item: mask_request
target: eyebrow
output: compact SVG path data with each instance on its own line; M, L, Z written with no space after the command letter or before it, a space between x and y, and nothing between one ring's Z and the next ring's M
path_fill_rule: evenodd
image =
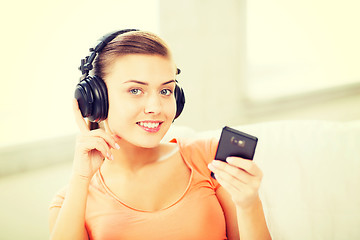
M136 80L129 80L125 82L124 81L124 85L126 83L134 83L143 85L147 85L145 86L150 85L146 82L144 82ZM165 82L160 85L166 85L173 82L176 83L176 82L175 80L172 80Z

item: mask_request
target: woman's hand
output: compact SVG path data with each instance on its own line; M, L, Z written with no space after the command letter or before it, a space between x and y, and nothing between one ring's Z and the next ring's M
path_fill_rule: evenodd
M116 137L112 136L101 129L98 129L90 131L79 109L77 100L75 98L73 101L73 109L75 117L76 122L80 130L80 134L78 136L76 141L75 152L73 167L73 174L86 178L90 181L94 174L101 166L105 158L107 158L110 160L114 160L111 152L111 148L119 149L119 145L115 141Z
M218 160L214 160L213 162L209 164L209 169L214 172L216 178L222 187L224 187L231 196L236 206L241 209L244 210L248 209L258 204L259 199L258 192L262 178L263 174L259 167L252 161L244 159L237 157L227 157L227 163Z

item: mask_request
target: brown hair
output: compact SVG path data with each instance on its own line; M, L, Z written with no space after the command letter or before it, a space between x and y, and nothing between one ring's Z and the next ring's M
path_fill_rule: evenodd
M95 60L94 65L94 74L104 79L107 73L107 68L117 57L126 55L131 54L137 54L158 55L166 57L171 57L170 51L168 47L164 41L153 33L141 31L132 31L119 35L106 45Z
M108 70L107 66L109 66L120 56L124 56L130 54L137 54L158 55L166 57L171 58L171 54L169 49L167 45L161 38L154 34L149 32L141 31L131 31L117 36L105 46L95 59L94 64L94 74L103 79L108 74ZM90 131L91 130L99 128L98 123L93 123L89 122Z

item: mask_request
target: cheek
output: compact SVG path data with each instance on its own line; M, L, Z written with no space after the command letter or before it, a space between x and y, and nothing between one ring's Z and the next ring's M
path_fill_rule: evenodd
M109 106L108 119L110 123L119 123L135 114L136 107L134 103L130 103L125 99L118 96L109 96Z
M168 117L173 119L174 117L175 119L176 111L176 102L175 98L173 99L172 100L167 102L168 103L164 105L164 112L166 112Z

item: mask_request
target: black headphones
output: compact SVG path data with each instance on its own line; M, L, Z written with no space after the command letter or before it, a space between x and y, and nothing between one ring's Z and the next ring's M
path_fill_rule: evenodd
M74 95L78 102L79 108L83 117L88 119L92 122L99 122L106 119L108 115L108 111L109 107L108 98L107 88L105 83L98 75L90 76L89 71L93 69L93 62L96 57L109 42L119 35L129 32L134 31L140 31L136 29L126 29L124 30L116 31L108 34L102 37L99 41L95 48L90 48L90 53L88 56L81 60L81 65L78 70L81 70L82 74L80 81L76 86L75 93ZM180 115L184 107L185 101L185 97L184 92L182 88L176 84L174 93L176 101L176 114L174 120ZM180 74L180 69L178 69L176 74Z

